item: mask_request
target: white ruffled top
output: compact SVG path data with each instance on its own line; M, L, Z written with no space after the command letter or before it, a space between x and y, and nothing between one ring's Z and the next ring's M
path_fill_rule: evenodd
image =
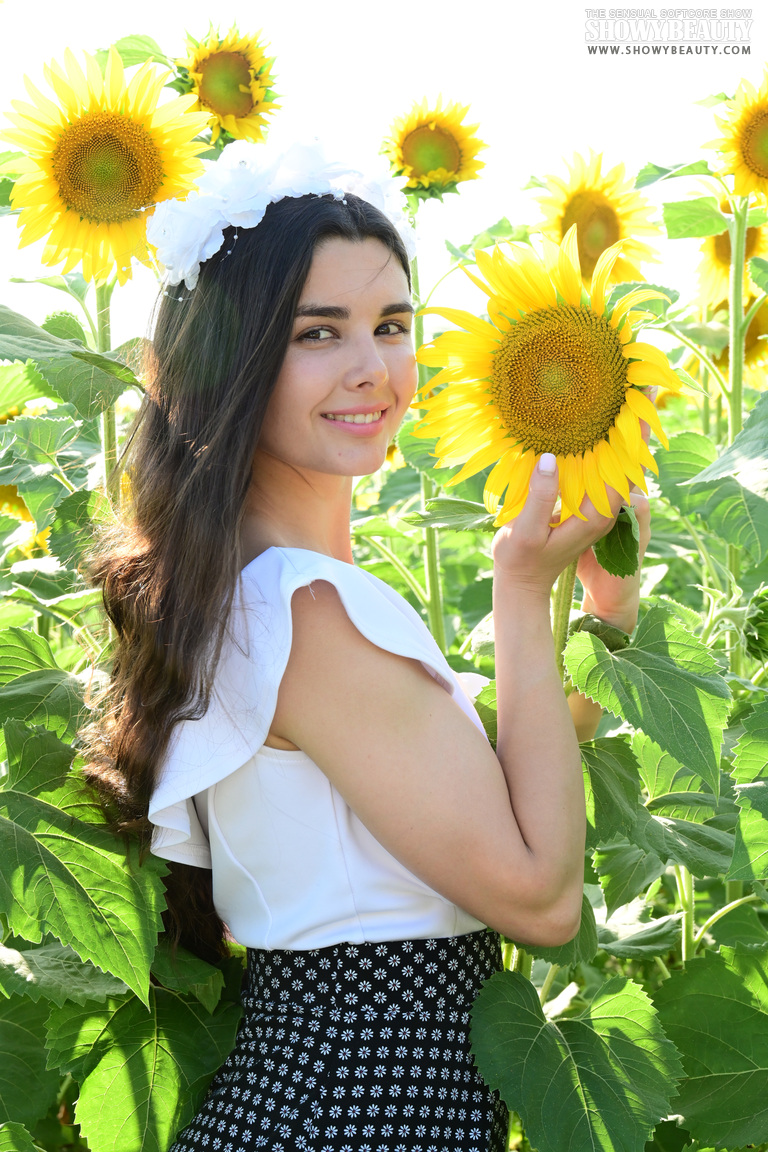
M155 826L152 853L171 860L213 869L214 904L236 940L251 948L311 950L346 941L355 943L449 936L475 931L484 925L418 879L373 837L316 764L303 752L278 750L264 745L276 707L278 688L289 656L292 636L291 598L296 589L321 579L334 585L353 624L374 644L393 653L418 660L481 730L482 725L470 700L417 613L403 598L366 570L304 549L271 547L244 568L208 710L202 718L177 724L150 801L149 818Z

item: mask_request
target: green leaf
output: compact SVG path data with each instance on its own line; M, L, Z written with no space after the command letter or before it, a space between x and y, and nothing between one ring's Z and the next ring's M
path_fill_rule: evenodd
M753 257L749 262L749 274L751 279L758 288L763 292L768 292L768 260L760 257Z
M475 708L482 722L490 742L495 749L497 738L497 706L496 685L493 681L482 689L474 701Z
M31 724L42 725L64 741L73 739L80 725L83 695L82 685L77 679L58 667L30 672L11 681L0 689L0 724L10 721L21 721Z
M639 526L634 509L630 506L623 505L611 530L593 545L593 551L600 566L613 576L625 577L633 575L637 571L639 560Z
M29 730L19 723L6 723L5 730L9 769L0 780L0 856L5 863L0 878L0 907L14 933L36 944L48 931L81 956L124 982L146 1001L150 963L154 954L163 901L162 862L149 856L139 869L137 847L132 845L128 855L121 839L73 814L83 812L82 784L67 773L74 752L46 730Z
M646 1144L644 1152L684 1152L690 1141L690 1134L684 1129L679 1128L675 1121L665 1121L660 1122L655 1128L652 1140Z
M710 651L671 614L660 608L651 608L643 618L629 647L611 654L594 635L582 631L569 638L564 654L565 665L573 682L580 691L652 738L661 748L702 777L716 795L720 789L720 746L729 706L730 692Z
M81 323L70 311L59 311L51 314L46 318L42 325L43 330L60 339L78 341L87 347L87 339Z
M768 878L768 702L763 700L743 722L744 733L737 744L733 767L737 803L741 810L736 833L736 842L732 865L728 875L729 879L744 880Z
M37 531L41 530L53 521L55 505L66 496L72 485L67 475L68 461L67 454L78 435L80 424L66 416L18 417L0 429L0 483L15 484L35 520Z
M768 1094L765 1089L768 1082L768 949L727 949L688 961L685 970L673 972L654 995L664 1030L680 1052L686 1076L680 1086L680 1097L674 1107L693 1136L708 1144L732 1148L768 1141Z
M598 929L599 946L608 954L620 959L651 959L655 956L664 955L674 948L678 947L681 934L681 913L675 913L651 921L638 931L620 937L608 927L602 927Z
M113 46L119 54L124 66L128 68L141 64L148 60L157 62L173 70L173 64L165 54L154 39L147 35L135 34L123 37L115 42Z
M0 306L0 358L11 360L33 360L55 396L72 404L81 416L88 418L99 413L112 404L129 384L139 385L131 370L111 355L102 355L85 349L75 341L58 339L5 306Z
M44 1043L44 1026L49 1007L46 1003L36 1004L25 997L14 997L9 1001L0 1001L0 1122L17 1122L31 1126L44 1115L55 1098L59 1083L58 1072L46 1070L46 1051Z
M11 408L16 408L20 411L29 400L39 398L48 395L45 382L32 361L24 363L18 362L0 366L0 415L6 414Z
M695 343L718 354L728 345L730 337L728 329L726 325L714 322L688 322L676 321L672 329L675 334L679 333L686 336Z
M495 516L487 512L483 504L454 497L441 496L428 501L426 512L409 513L401 518L404 522L422 527L444 528L456 531L468 531L495 532L494 522Z
M119 995L127 991L125 983L81 960L73 950L58 943L50 943L37 948L30 948L22 952L0 945L0 992L7 996L23 995L36 1002L42 998L60 1006L68 1000L81 1004L91 1001L102 1001L109 996Z
M517 242L528 242L530 231L528 225L512 225L507 218L503 217L495 224L475 235L472 240L465 244L456 246L446 240L446 247L455 261L466 262L467 256L477 249L485 249L494 245L501 240L507 240Z
M24 629L13 627L0 632L0 685L5 685L15 678L34 671L55 667L55 660L48 641L43 637Z
M646 735L639 733L633 737L632 747L648 797L646 804L647 811L686 821L702 823L714 814L717 804L716 797L708 790L703 792L701 779L664 751Z
M649 162L639 172L635 182L635 188L640 189L646 187L660 180L682 176L706 174L712 174L706 160L692 162L666 167Z
M151 967L152 974L165 988L173 991L190 993L211 1013L220 1001L224 985L224 977L221 970L209 964L182 947L177 947L175 952L165 937L159 941Z
M614 911L646 890L665 870L665 865L654 852L643 849L625 839L618 839L597 849L593 857L595 870L598 874L605 898L608 917L612 915Z
M81 490L66 497L58 504L49 540L49 548L64 566L74 567L80 564L92 543L94 533L98 528L110 525L114 522L114 515L108 500L100 492Z
M584 776L587 810L587 848L592 849L618 836L626 836L635 823L641 805L637 762L626 740L621 737L608 737L580 744Z
M728 229L728 218L720 211L717 200L711 197L689 199L681 202L665 203L662 207L665 226L670 239L711 236L720 234Z
M494 974L484 985L472 1008L471 1040L477 1066L489 1087L498 1089L507 1106L519 1113L531 1145L539 1152L561 1152L565 1149L600 1149L604 1152L632 1152L640 1148L658 1120L669 1113L674 1084L681 1070L676 1051L664 1035L651 1002L640 987L618 976L603 983L586 1009L578 1017L546 1021L535 988L516 971Z
M31 279L15 277L10 278L10 283L40 284L63 291L83 304L89 291L90 285L79 271L65 274Z
M0 1152L39 1152L29 1133L22 1125L15 1123L0 1124Z
M754 494L763 497L768 496L768 455L765 448L768 443L768 393L762 393L733 443L715 460L699 474L687 481L687 486L694 487L697 494L701 492L703 486L712 481L733 477L740 485Z
M712 532L728 543L746 548L755 563L759 563L768 553L768 502L727 473L702 485L700 478L711 465L719 469L716 449L708 438L698 433L684 432L671 438L669 450L657 452L656 458L659 469L659 483L663 495L686 516L694 515ZM761 467L759 460L750 465L755 476L759 476Z
M552 947L545 947L525 944L525 950L533 956L564 967L592 960L599 949L597 927L593 908L587 896L583 894L581 917L579 931L574 938L563 945Z
M51 1049L50 1061L71 1071L81 1085L75 1117L91 1147L116 1152L166 1152L177 1131L192 1118L203 1097L207 1078L219 1067L233 1046L240 1008L225 1002L210 1015L202 1006L166 989L150 988L149 1011L134 997L110 1000L102 1007L89 1009L68 1005L52 1010L48 1023L48 1042Z
M672 862L683 865L699 878L725 876L730 867L734 846L734 834L711 825L653 815L642 808L637 822L629 836L632 841L652 851L665 863Z
M429 476L440 486L444 485L449 479L459 471L458 467L437 469L434 451L438 439L426 439L415 435L413 431L416 421L410 420L402 425L396 437L397 446L409 466Z

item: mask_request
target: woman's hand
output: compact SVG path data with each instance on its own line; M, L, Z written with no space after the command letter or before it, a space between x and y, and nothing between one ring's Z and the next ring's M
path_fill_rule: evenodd
M551 522L558 491L558 476L555 458L549 454L543 454L531 477L529 496L517 519L498 530L493 542L494 571L497 579L521 592L540 594L548 599L552 588L560 573L578 558L582 556L587 581L594 585L597 598L609 599L607 592L589 570L589 554L597 567L591 546L611 529L622 503L621 496L612 489L606 489L613 516L607 517L598 512L588 497L583 500L580 510L585 520L574 516L553 528Z
M577 573L585 592L581 609L626 632L631 634L637 622L642 562L650 537L650 507L645 495L637 491L631 491L631 504L637 516L639 528L639 549L638 568L634 575L623 578L611 575L600 566L591 547L583 552L579 559Z

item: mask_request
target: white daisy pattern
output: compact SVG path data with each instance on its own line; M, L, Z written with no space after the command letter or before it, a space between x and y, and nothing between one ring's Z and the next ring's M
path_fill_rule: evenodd
M503 1152L507 1133L507 1109L480 1079L469 1049L469 1009L484 980L502 967L498 936L488 930L455 937L362 944L342 944L310 951L250 950L242 1000L244 1010L235 1048L213 1080L200 1112L178 1137L169 1152L295 1152Z

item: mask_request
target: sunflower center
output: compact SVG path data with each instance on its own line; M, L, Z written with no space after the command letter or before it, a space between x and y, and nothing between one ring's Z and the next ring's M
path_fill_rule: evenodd
M731 255L730 233L726 231L714 237L714 245L715 259L720 265L729 267ZM753 256L757 246L759 235L759 228L753 227L746 230L745 261Z
M200 102L220 116L232 115L237 118L245 117L252 111L254 104L251 92L251 79L249 62L242 54L234 52L219 52L211 55L198 66L202 77L199 86L198 95Z
M590 279L598 259L602 252L616 242L620 237L619 221L615 211L599 194L592 191L583 191L574 194L566 206L561 225L563 238L573 224L577 224L578 248L582 275Z
M124 221L154 202L163 178L160 150L144 127L117 113L98 112L84 114L81 119L66 128L52 154L52 170L58 184L59 194L66 207L91 221L102 223Z
M457 142L452 134L439 126L422 125L407 135L402 144L403 161L412 169L412 174L417 177L426 175L430 172L440 169L450 172L458 172L461 166L461 153Z
M494 355L490 391L504 425L514 439L537 453L548 451L560 456L582 453L606 436L623 405L627 386L627 365L617 333L606 320L583 307L562 306L529 313L511 327Z
M761 107L743 127L741 135L741 150L744 162L757 176L764 179L768 177L768 110Z

